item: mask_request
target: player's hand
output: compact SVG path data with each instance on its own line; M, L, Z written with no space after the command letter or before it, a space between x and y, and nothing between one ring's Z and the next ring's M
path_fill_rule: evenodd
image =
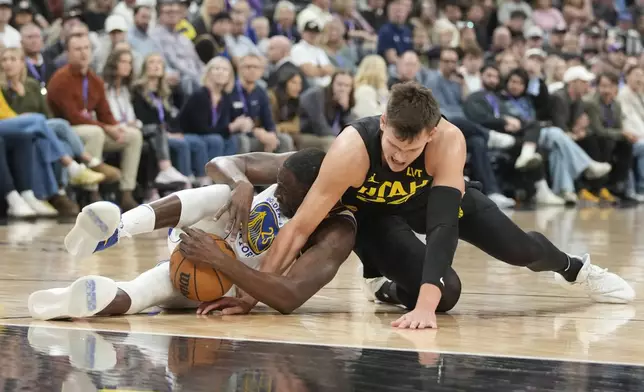
M236 315L247 314L253 309L253 305L239 298L231 297L223 297L214 301L204 302L200 304L197 310L197 315L206 315L217 310L221 311L223 315Z
M232 191L230 201L215 214L215 220L219 220L225 212L229 212L229 221L226 227L226 234L236 238L241 228L242 235L244 242L248 243L248 222L254 193L254 189L253 185L247 182L239 182Z
M417 308L410 312L407 313L391 323L392 326L397 328L404 329L414 329L437 328L437 325L435 312Z
M181 243L179 244L179 248L182 255L193 262L219 267L228 259L212 236L202 230L188 227L182 227L183 233L180 234Z

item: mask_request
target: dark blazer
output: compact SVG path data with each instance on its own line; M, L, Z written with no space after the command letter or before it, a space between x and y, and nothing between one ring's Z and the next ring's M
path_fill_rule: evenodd
M213 120L213 115L211 95L209 91L206 87L201 87L192 94L188 98L181 109L178 117L180 126L183 132L187 134L219 134L227 138L230 136L229 127L232 116L232 97L228 94L223 94L221 99L217 107L217 119L214 125L212 124Z
M476 123L480 124L489 129L497 131L504 131L506 123L502 115L503 106L501 97L496 93L483 90L471 94L467 97L463 105L463 111L468 119ZM487 96L490 95L490 99L496 99L498 111L498 116L495 115L494 109Z

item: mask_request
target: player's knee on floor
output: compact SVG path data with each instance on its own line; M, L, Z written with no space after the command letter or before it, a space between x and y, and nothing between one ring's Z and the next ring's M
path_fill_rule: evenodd
M442 296L440 301L437 307L436 312L441 312L439 313L447 312L454 308L458 302L460 298L462 287L461 282L459 277L453 269L449 268L447 273L443 279L444 285L442 292Z

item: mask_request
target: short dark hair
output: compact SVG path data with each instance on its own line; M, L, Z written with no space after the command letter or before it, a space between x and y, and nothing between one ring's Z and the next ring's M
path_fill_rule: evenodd
M604 78L608 80L611 84L615 85L619 85L619 77L617 74L610 72L603 72L598 76L597 81L598 85L600 83L602 78Z
M466 45L463 50L463 57L467 56L471 56L475 58L481 58L485 55L484 54L483 50L478 45L474 44L470 45Z
M491 69L495 70L500 76L500 70L495 64L491 63L486 63L481 67L480 72L481 74L485 72L486 70Z
M326 154L325 152L319 149L311 148L306 148L293 154L284 161L283 167L287 169L293 173L298 181L307 187L311 187L318 176L322 162Z
M404 141L415 138L423 131L429 128L433 128L439 123L441 116L439 104L430 89L426 88L415 82L398 83L392 87L386 111L387 123L395 129L396 136Z

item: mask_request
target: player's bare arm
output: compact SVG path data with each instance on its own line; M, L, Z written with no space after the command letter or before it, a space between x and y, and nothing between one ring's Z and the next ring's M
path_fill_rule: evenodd
M229 212L229 220L226 230L235 237L241 229L244 240L248 242L248 222L254 191L254 185L269 185L277 182L278 171L284 162L292 153L276 154L260 152L213 158L206 166L207 173L216 183L229 185L232 190L230 202L218 211L214 218L219 219L225 212Z
M321 166L319 174L295 215L279 232L260 267L261 272L272 272L280 274L287 270L307 241L309 237L337 203L348 188L354 186L360 186L366 177L369 166L369 158L363 142L358 133L353 127L348 127L336 139L327 153Z
M335 216L324 220L311 236L306 249L285 276L255 270L224 254L208 234L196 229L184 228L185 233L182 237L181 250L193 261L208 264L225 274L235 285L257 300L284 314L290 313L299 307L333 279L342 263L347 259L354 246L356 228L354 222L343 216ZM225 298L204 304L200 308L200 313L205 314L215 310L230 306L231 298Z

